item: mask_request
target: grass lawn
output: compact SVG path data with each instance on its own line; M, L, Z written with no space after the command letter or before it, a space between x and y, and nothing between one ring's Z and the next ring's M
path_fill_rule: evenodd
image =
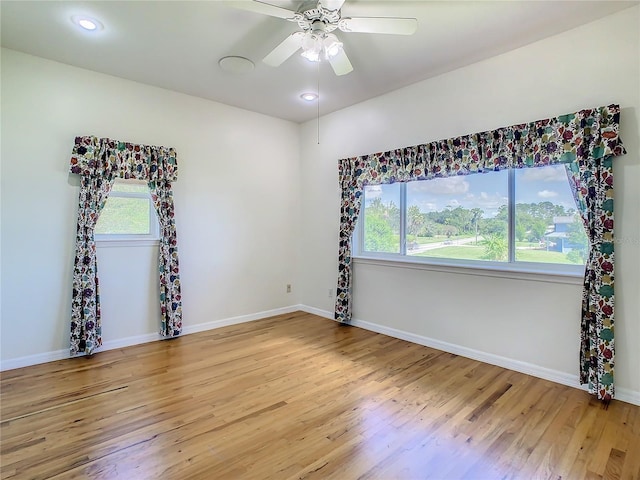
M516 250L516 261L550 263L567 264L571 264L575 265L576 263L572 262L568 259L566 254L559 252L540 250Z
M522 241L524 242L516 241L516 248L521 247L530 248L534 249L539 248L539 243L537 242L530 242Z
M414 255L419 256L435 258L452 258L457 259L480 260L486 260L481 257L484 255L484 247L480 246L448 246L427 251L420 253Z
M472 260L484 260L484 246L447 246L416 254L414 256L419 256L435 258L446 258ZM575 264L568 259L566 255L560 252L550 252L542 250L516 250L516 261L543 263Z

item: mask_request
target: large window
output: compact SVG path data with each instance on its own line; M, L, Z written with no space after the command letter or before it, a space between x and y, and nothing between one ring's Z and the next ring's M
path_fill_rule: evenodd
M157 240L159 237L158 222L154 207L147 184L141 181L116 179L104 207L100 214L95 230L95 240Z
M430 180L365 187L363 206L354 244L355 256L411 259L412 261L474 266L489 265L526 270L538 270L582 274L588 246L588 242L568 182L564 165L559 165L434 179Z

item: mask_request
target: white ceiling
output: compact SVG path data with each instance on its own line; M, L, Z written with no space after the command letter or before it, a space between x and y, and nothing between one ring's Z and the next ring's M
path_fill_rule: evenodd
M1 45L5 47L68 64L204 98L301 123L317 116L317 106L300 101L300 93L316 90L319 79L321 96L320 113L325 114L405 86L516 48L589 22L640 3L636 1L403 1L347 0L342 9L343 16L389 16L418 18L418 32L412 36L400 36L337 32L354 67L353 73L336 78L328 64L312 64L296 54L277 69L263 64L261 59L298 27L295 23L235 8L234 2L212 1L12 1L1 0ZM220 57L238 55L251 59L256 65L251 73L240 75L223 72L217 64ZM76 14L90 15L104 23L104 30L93 34L80 31L69 19ZM295 11L302 2L273 0L268 2ZM580 45L567 47L567 55Z

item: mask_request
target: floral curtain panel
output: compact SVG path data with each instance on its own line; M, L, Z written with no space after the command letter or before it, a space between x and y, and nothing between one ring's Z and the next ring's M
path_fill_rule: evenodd
M614 246L613 229L614 223L613 212L614 202L612 158L610 157L591 158L587 161L576 161L566 165L570 184L585 227L590 246L586 263L581 313L580 380L582 384L587 384L590 392L605 400L613 397L614 339Z
M610 105L551 118L384 152L340 160L338 166L341 191L341 205L338 260L339 264L335 318L342 323L351 321L352 285L352 264L351 260L352 236L359 214L365 185L403 182L516 168L536 167L557 164L566 164L574 185L574 190L590 241L590 253L585 272L582 313L581 381L588 382L590 392L605 400L613 397L613 367L614 361L613 318L613 190L612 157L626 153L618 134L620 111L619 105Z
M90 354L102 344L99 287L94 230L101 210L105 203L115 178L147 180L160 224L159 270L161 315L161 335L171 337L179 335L182 329L182 307L177 242L172 191L171 183L177 179L177 164L175 151L171 148L139 145L90 136L76 137L70 162L70 172L81 176L73 281L71 330L71 354Z
M106 181L99 177L82 176L79 200L73 282L71 331L71 355L81 352L91 353L93 349L102 345L101 332L101 319L98 274L97 276L96 248L94 238L94 231L99 213L104 206L113 182Z

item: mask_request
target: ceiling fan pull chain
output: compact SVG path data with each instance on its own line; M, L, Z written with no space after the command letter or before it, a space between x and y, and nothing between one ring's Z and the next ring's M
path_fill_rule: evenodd
M320 62L317 62L317 96L318 94L317 101L317 143L319 146L320 142L320 98L321 100L320 93Z

